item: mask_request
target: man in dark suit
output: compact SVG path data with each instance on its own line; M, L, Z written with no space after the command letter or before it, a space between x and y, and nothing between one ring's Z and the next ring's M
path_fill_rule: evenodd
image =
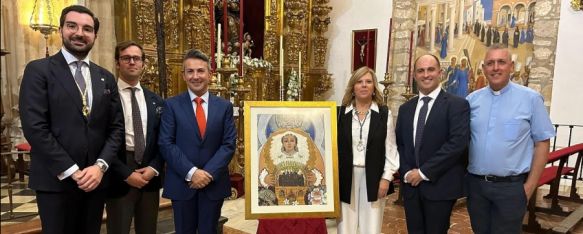
M233 119L233 107L230 102L209 93L208 88L210 77L210 65L208 57L198 50L189 50L183 60L183 77L188 87L188 91L167 100L161 120L159 143L161 153L168 164L164 182L163 197L171 199L174 213L174 220L177 233L201 233L206 234L217 233L217 226L224 198L230 196L230 182L228 170L228 165L234 153L236 132Z
M163 160L159 152L157 143L158 137L160 118L163 102L162 98L151 91L141 86L139 79L143 71L145 58L142 46L133 41L127 41L117 44L115 51L116 66L119 72L118 86L124 115L125 129L125 138L122 150L118 151L120 160L115 160L112 165L113 174L108 194L109 198L106 202L106 208L108 216L107 223L108 234L129 234L133 216L135 231L142 234L156 234L158 208L159 204L159 191L161 187L160 173L163 168Z
M415 78L419 92L419 96L408 101L400 106L396 127L396 140L400 158L399 174L403 176L404 182L402 186L408 233L447 233L452 209L457 199L463 196L463 181L465 170L466 151L469 140L469 106L466 100L443 91L440 87L441 70L438 59L433 55L423 55L416 60L414 68Z
M118 90L113 74L89 61L88 54L94 43L99 27L99 21L88 8L74 4L63 9L60 19L60 32L64 46L60 52L50 57L30 62L25 69L21 86L19 103L23 132L31 147L31 166L29 186L36 192L37 203L42 225L43 233L99 233L105 198L105 181L104 174L115 158L120 147L124 131Z

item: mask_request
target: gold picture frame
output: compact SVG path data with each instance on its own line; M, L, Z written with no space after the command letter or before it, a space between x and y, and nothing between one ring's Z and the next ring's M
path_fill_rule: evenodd
M336 104L330 101L320 102L308 102L246 101L244 106L245 134L245 215L246 219L268 218L321 217L338 217L340 211L339 207L337 155Z

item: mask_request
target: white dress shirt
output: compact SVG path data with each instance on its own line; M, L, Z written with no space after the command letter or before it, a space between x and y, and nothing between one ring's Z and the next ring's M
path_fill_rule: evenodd
M415 139L417 128L417 123L419 116L420 109L422 108L423 104L422 98L427 96L431 98L427 105L428 105L427 114L426 112L425 121L426 122L430 113L434 103L441 90L441 86L440 86L434 90L427 95L422 94L424 93L419 92L418 102L417 103L413 121L413 141L414 145L416 144ZM420 169L419 168L419 173L423 180L428 181L430 180L424 175ZM403 179L405 183L409 182L406 180L407 176L410 172L411 171L407 171Z
M384 172L381 178L391 181L393 180L393 174L399 169L399 157L396 144L395 132L392 115L390 110L388 110L387 123L387 132L385 140L385 161ZM352 120L352 140L353 162L353 166L364 167L365 165L366 150L360 151L357 150L357 146L360 139L361 124L356 113L354 112ZM365 147L367 145L369 129L370 129L370 119L371 113L369 113L364 120L362 128L362 141ZM379 113L379 106L373 101L369 111L374 111ZM351 105L346 107L345 114L353 111L354 107Z

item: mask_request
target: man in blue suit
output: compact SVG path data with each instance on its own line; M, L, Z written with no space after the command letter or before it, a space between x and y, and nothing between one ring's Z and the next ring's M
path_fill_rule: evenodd
M438 58L430 54L419 57L415 62L414 71L419 95L400 106L396 127L396 142L400 157L400 163L399 174L403 176L402 194L403 194L408 233L424 234L429 233L439 233L446 234L449 228L451 211L457 199L463 196L463 181L465 172L466 152L470 137L469 122L469 103L462 98L441 90L440 83L441 71Z
M217 233L217 226L224 198L230 196L230 181L228 171L228 165L234 153L236 132L233 119L233 107L230 102L208 93L208 87L210 76L210 65L208 57L198 50L189 50L183 60L183 78L188 87L188 91L167 100L161 119L159 139L160 152L167 163L167 171L164 183L163 197L171 199L173 208L176 233L199 233L204 234Z

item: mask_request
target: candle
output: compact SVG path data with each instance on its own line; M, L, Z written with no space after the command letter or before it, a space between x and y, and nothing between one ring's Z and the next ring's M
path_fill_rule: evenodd
M244 57L243 48L244 34L243 36L244 22L244 2L243 0L239 0L239 44L241 48L240 61L241 69L240 67L239 75L242 76L243 74L243 61Z
M283 52L284 54L283 45L283 35L280 35L280 45L279 54L280 56L279 61L279 65L280 83L280 100L282 100L284 99L283 95L284 85L284 61Z
M215 24L214 19L214 1L209 1L209 9L210 18L209 16L210 32L210 45L211 64L210 62L212 72L214 72L216 67L215 60L214 52L215 48L214 49L212 45L215 43L214 32L215 27L214 29Z
M386 73L389 73L389 68L390 50L391 45L392 27L392 18L390 18L389 28L388 45L387 51L386 68Z
M412 48L413 50L413 41L414 31L411 31L410 34L410 39L409 56L408 68L407 81L407 85L410 86L411 84L411 65L413 53Z
M300 101L301 101L302 83L302 54L300 50L299 54L298 71L298 81L299 87L298 94L299 92L298 99Z
M222 41L226 42L225 43L224 48L225 53L229 53L228 48L228 19L227 0L223 0L223 27L224 37Z
M221 41L221 25L219 22L217 29L218 34L217 35L217 44L216 46L218 55L217 57L218 61L217 64L217 68L221 68L222 56Z

